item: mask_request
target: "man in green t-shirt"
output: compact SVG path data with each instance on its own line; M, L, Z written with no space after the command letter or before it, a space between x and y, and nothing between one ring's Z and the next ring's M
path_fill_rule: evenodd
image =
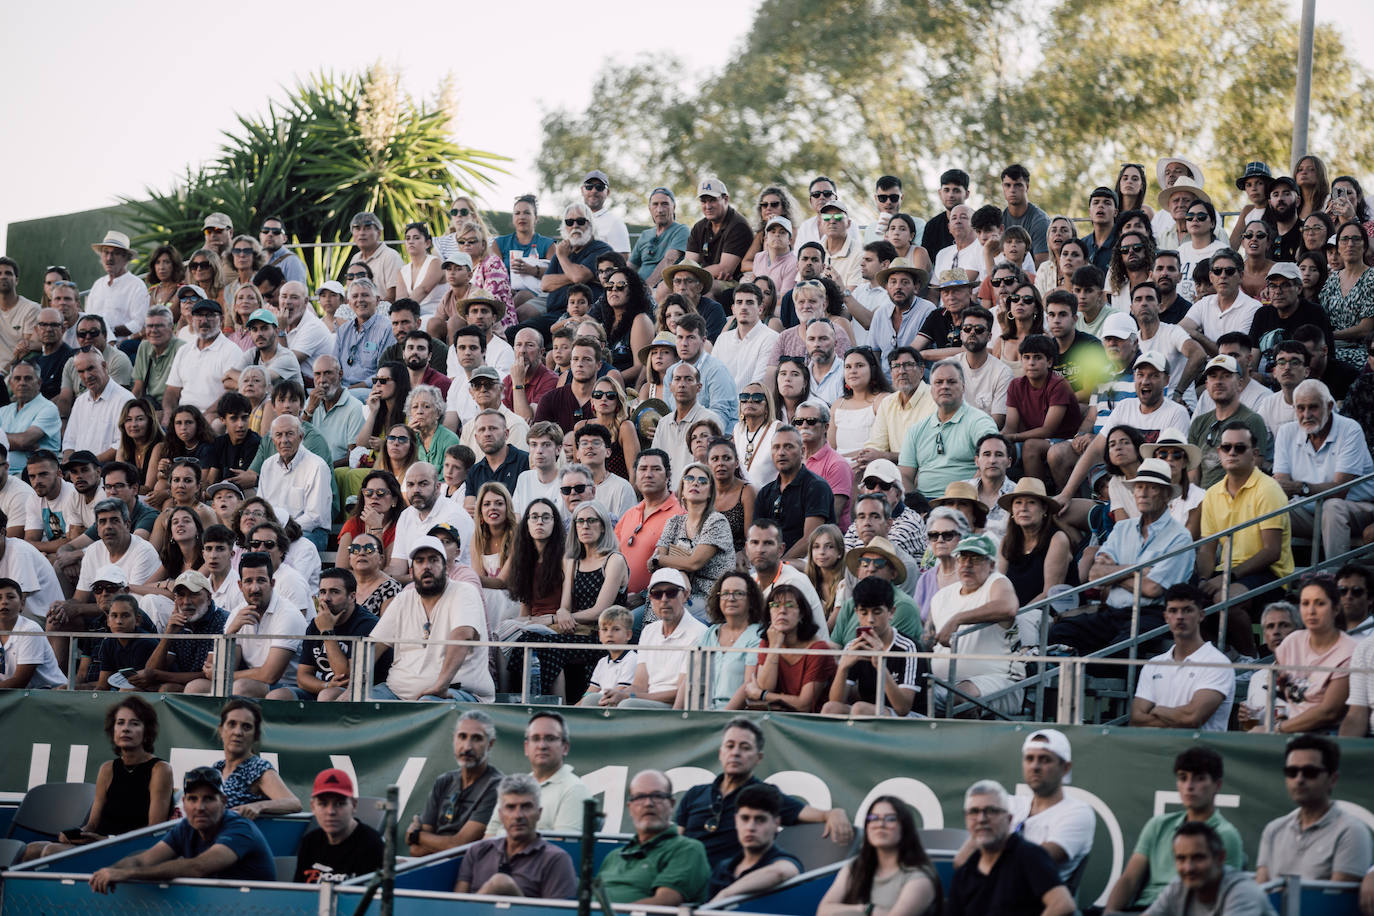
M627 845L611 852L601 865L599 876L613 904L649 904L674 907L704 901L711 870L704 847L700 841L680 835L673 821L672 784L665 774L656 770L645 770L635 776L629 784L629 807L636 835Z
M1134 850L1122 874L1110 892L1105 909L1106 914L1148 907L1176 875L1173 843L1175 831L1183 822L1204 822L1220 835L1226 850L1226 864L1242 869L1244 861L1243 843L1238 832L1216 809L1215 800L1222 786L1223 762L1220 754L1211 748L1195 746L1182 751L1174 760L1174 770L1183 810L1158 815L1150 819L1142 830Z

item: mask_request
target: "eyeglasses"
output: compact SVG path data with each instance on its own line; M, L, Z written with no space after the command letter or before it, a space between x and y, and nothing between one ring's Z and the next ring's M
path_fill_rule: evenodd
M794 417L792 421L794 426L801 427L819 426L822 422L819 417Z
M1363 236L1354 236L1346 235L1338 238L1338 244L1355 243L1361 243L1365 242Z
M1274 361L1274 365L1277 369L1279 367L1294 368L1301 367L1305 365L1304 361L1299 358L1281 358ZM1370 349L1369 353L1374 354L1374 349Z
M1344 595L1350 595L1354 597L1363 597L1366 593L1366 588L1364 587L1342 586L1344 587L1338 587L1339 594Z
M809 192L809 197L812 199L830 199L835 197L835 192L832 190L813 190Z
M583 183L582 188L586 190L599 191L606 190L607 185L599 181L590 181Z
M45 328L61 328L64 324L61 322L44 322L40 321L36 323L38 327Z
M203 230L203 234L208 235L212 235L228 231L227 229L219 227L205 227Z
M708 477L697 475L684 475L682 479L683 483L690 483L702 486L709 485L710 481Z
M1209 213L1204 212L1199 212L1195 213L1188 213L1185 218L1185 222L1205 221L1210 219Z
M410 440L409 436L405 435L389 435L386 436L386 441L390 443L392 442L399 443L408 443Z
M371 379L371 384L376 385L392 383L393 379L389 377L375 376Z
M592 400L618 400L618 395L613 391L593 391L590 396Z
M264 540L254 539L249 541L249 547L253 550L270 550L278 547L278 543L275 539L269 540Z
M563 221L564 225L568 227L579 226L585 226L588 221L586 218L578 217L576 218L565 218Z
M103 332L98 329L86 329L76 331L76 337L79 339L92 339L100 336Z
M795 600L789 598L775 601L770 601L767 606L770 610L789 609L798 610L799 607Z
M456 244L463 246L470 246L479 244L480 240L474 237L468 236L456 239Z
M874 196L876 203L899 203L903 196L899 193L895 193L893 194L875 194Z
M868 814L865 818L865 822L869 824L875 824L880 823L886 825L893 825L899 822L898 814Z
M906 361L896 362L890 364L890 369L893 373L900 372L909 372L917 369L919 364L913 361Z
M649 596L652 600L662 601L671 600L683 591L680 588L672 587L670 588L655 589L650 591Z
M651 792L632 795L628 799L631 804L651 802L667 801L671 799L671 794L664 792Z
M748 591L737 589L723 590L719 592L719 598L724 599L742 600L748 597Z
M936 437L936 443L937 455L941 456L945 455L945 446L942 435L942 432L937 430Z
M990 280L990 284L994 287L1008 286L1016 283L1018 278L1014 277L1002 277L1000 278L994 278Z
M359 272L350 272L345 274L345 279L351 282L352 281L368 279L367 273L364 270Z
M985 817L992 818L1007 812L1003 809L995 806L987 806L985 807L975 807L964 810L966 818L976 820Z
M69 268L64 265L50 265L45 269L44 273L59 272L68 272Z
M390 494L389 490L385 488L369 488L361 491L361 496L365 498L381 498Z
M1250 446L1245 443L1220 443L1217 447L1220 452L1231 454L1243 454L1249 450Z
M363 544L353 543L348 546L348 553L351 555L364 555L378 552L377 545L370 543Z
M597 517L593 516L585 516L576 519L574 523L576 527L586 527L588 528L602 524L601 520Z
M835 213L833 214L823 214L818 217L821 222L827 222L838 223L848 218L843 213Z
M1300 775L1305 779L1314 779L1328 771L1323 766L1310 765L1294 766L1291 765L1283 767L1283 772L1286 778L1291 779L1295 779Z
M788 363L795 364L804 368L806 364L806 358L803 356L782 355L779 360L779 364Z
M231 248L231 253L236 256L243 255L254 255L254 249L247 247L237 247L232 249Z
M635 528L627 540L626 545L631 547L634 546L635 538L645 524L642 520Z
M548 523L552 523L555 517L550 513L542 512L540 513L532 513L527 516L527 521L541 524Z
M201 463L198 458L191 456L185 456L173 459L172 462L173 466L189 465L197 468L201 467Z
M1239 268L1234 266L1226 267L1217 267L1213 266L1210 271L1213 275L1225 277L1233 276L1239 272Z
M768 200L766 201L762 201L758 204L760 209L782 209L782 202L777 200Z

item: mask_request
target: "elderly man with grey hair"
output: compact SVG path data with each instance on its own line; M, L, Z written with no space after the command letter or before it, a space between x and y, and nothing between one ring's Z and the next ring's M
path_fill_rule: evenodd
M1295 630L1304 628L1297 606L1288 601L1275 601L1266 605L1260 617L1262 638L1271 661L1284 639ZM1237 708L1238 722L1240 729L1248 731L1260 725L1269 725L1269 697L1272 690L1273 670L1268 668L1254 671L1251 677L1244 702ZM1287 702L1275 693L1273 702L1275 716L1287 717Z
M309 289L303 282L287 281L279 290L276 310L279 320L279 333L300 364L303 377L308 381L311 377L313 361L322 355L333 354L335 349L335 336L311 308Z
M322 458L302 446L304 432L300 419L287 413L273 419L270 434L276 453L264 461L259 475L258 494L275 506L283 508L300 525L305 536L321 551L326 548L330 527L332 503L332 471Z
M349 264L365 264L376 281L376 295L389 302L395 300L398 279L403 263L399 254L382 243L382 224L377 216L370 212L360 212L353 217L350 224L352 239L358 249Z
M436 779L422 813L415 815L405 834L411 856L421 856L474 842L482 838L498 800L498 788L503 775L489 760L496 738L496 729L491 717L477 709L462 714L456 724L453 736L453 753L459 767L442 774Z
M497 789L496 816L504 833L475 843L464 855L455 887L455 892L549 899L571 899L577 892L577 879L571 858L564 850L545 841L538 832L537 825L541 812L540 786L530 774L510 774L501 779Z
M182 402L197 407L209 419L217 418L216 404L226 389L224 382L230 379L236 386L240 370L249 363L250 355L222 333L223 305L214 299L201 298L190 305L190 324L195 336L193 342L177 351L168 376L160 420L164 427L170 427L170 418Z
M583 284L592 290L593 302L602 296L603 291L595 271L597 261L613 251L610 245L599 239L593 210L586 203L576 202L563 209L560 239L550 251L550 263L540 281L540 287L545 298L545 313L534 316L519 327L531 327L543 333L565 314L569 288L576 284ZM538 298L523 304L522 312L537 307Z
M1362 426L1355 420L1335 413L1333 395L1323 381L1308 378L1294 389L1293 399L1296 421L1284 424L1277 432L1274 455L1274 478L1292 501L1320 493L1332 494L1322 502L1321 543L1326 558L1342 555L1351 549L1352 537L1374 521L1374 480L1348 487L1349 482L1374 471L1374 462ZM1314 512L1311 503L1291 510L1293 536L1313 536Z
M74 401L62 443L64 458L69 458L75 451L90 451L101 464L114 459L120 440L119 416L124 404L133 399L133 394L110 378L104 355L97 350L79 352L72 358L77 375L85 389Z
M377 285L365 278L351 280L347 288L347 302L354 315L353 320L340 325L336 331L334 353L342 366L344 384L350 389L369 389L382 352L396 342L389 320L378 312L379 294Z
M148 309L144 325L144 339L139 343L134 361L132 392L135 397L147 397L159 406L167 386L167 379L176 353L187 342L173 334L175 322L170 308L160 305Z
M1041 913L1045 916L1067 916L1075 911L1074 899L1060 879L1058 870L1046 851L1012 830L1011 799L1003 786L993 780L980 780L969 787L964 798L965 824L976 851L955 871L946 906L965 916L1003 916L1007 914Z

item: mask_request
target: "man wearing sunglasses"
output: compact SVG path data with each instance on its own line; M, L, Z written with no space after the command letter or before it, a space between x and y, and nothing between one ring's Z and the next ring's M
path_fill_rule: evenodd
M1132 293L1136 285L1148 281L1153 264L1154 256L1153 239L1147 238L1141 231L1131 230L1121 235L1113 252L1111 263L1107 272L1110 289L1109 306L1120 312L1129 311Z
M77 351L72 353L63 366L61 374L61 389L54 401L64 419L68 417L76 397L85 392L87 386L76 370L75 357L81 352L94 352L103 356L109 378L125 389L132 387L133 367L128 356L116 346L108 342L106 321L99 316L87 314L79 319L74 330L77 338Z
M683 572L661 566L654 571L648 586L649 605L656 619L644 626L639 642L640 648L666 646L686 650L695 646L706 630L706 626L685 610L690 587ZM687 673L690 656L687 651L654 651L639 651L635 676L629 697L620 702L621 707L665 709L672 708L680 685Z
M614 249L599 237L594 211L586 203L574 203L563 209L560 239L552 249L552 259L540 282L540 288L547 297L544 314L528 320L522 326L534 327L543 333L565 314L569 288L577 284L584 284L591 289L594 302L604 294L595 270L596 262ZM524 307L535 307L537 300L531 300ZM628 251L628 236L624 244Z
M1339 777L1340 747L1329 738L1308 734L1292 738L1285 748L1283 774L1288 795L1297 806L1294 811L1268 823L1262 832L1256 864L1255 880L1261 884L1281 875L1297 875L1306 880L1360 881L1369 870L1372 862L1370 830L1362 822L1336 805L1332 797Z
M307 272L301 259L286 246L286 232L283 217L272 215L263 219L259 232L259 240L263 248L269 255L268 266L274 266L281 270L286 281L299 283L303 285L308 282Z
M1346 563L1336 575L1340 598L1340 609L1346 620L1345 632L1362 639L1374 626L1374 593L1374 574L1366 567L1357 563Z
M826 176L818 176L810 182L808 190L808 203L814 215L801 222L797 228L794 240L794 250L800 250L801 246L807 243L819 243L823 235L819 215L826 203L837 198L836 184Z
M1194 304L1180 324L1211 356L1218 353L1218 340L1227 332L1242 332L1249 333L1255 317L1262 304L1241 289L1242 258L1238 253L1226 247L1213 253L1210 259L1210 278L1216 291L1214 295L1201 297Z
M602 240L623 259L628 258L631 251L628 230L624 221L607 206L609 190L609 179L602 170L592 170L584 177L581 188L583 202L596 229L596 237Z
M1257 311L1249 332L1258 345L1266 362L1271 365L1274 358L1274 348L1281 340L1290 339L1293 332L1303 325L1312 324L1322 328L1327 337L1328 352L1335 352L1336 347L1328 313L1317 303L1303 299L1301 277L1296 265L1290 262L1274 262L1269 269L1266 288L1269 302Z
M860 234L860 240L865 246L884 239L886 231L893 216L902 211L903 191L903 183L899 177L892 175L882 175L877 179L873 198L877 213L877 219L871 224L864 226ZM913 243L919 245L926 222L922 217L911 215L915 225Z

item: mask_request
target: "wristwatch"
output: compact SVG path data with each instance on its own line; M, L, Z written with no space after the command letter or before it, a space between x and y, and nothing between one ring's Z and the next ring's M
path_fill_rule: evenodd
M1300 495L1304 497L1310 496L1312 492L1310 484L1306 483L1302 483L1300 490Z
M407 842L412 845L417 845L420 837L421 827L418 826L411 829L407 835Z

